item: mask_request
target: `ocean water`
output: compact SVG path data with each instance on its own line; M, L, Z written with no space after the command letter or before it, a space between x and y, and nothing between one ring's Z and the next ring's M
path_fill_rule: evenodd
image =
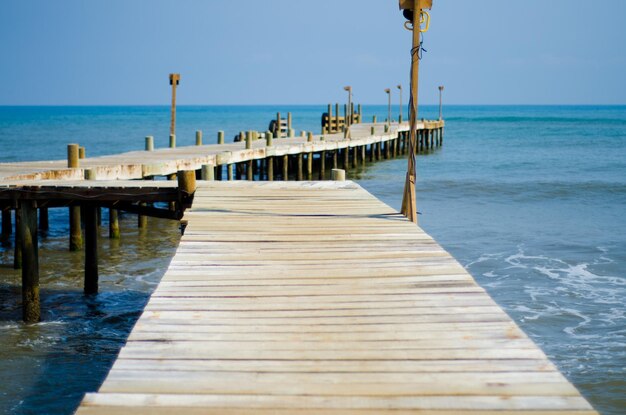
M554 106L445 106L446 127L443 148L418 158L417 194L420 225L457 258L602 414L626 414L626 107ZM19 274L11 269L11 247L0 247L0 401L0 413L72 413L85 392L97 389L175 250L180 232L175 222L154 219L145 233L136 230L136 218L129 214L122 219L123 237L119 242L101 238L101 294L88 299L82 295L82 253L67 253L67 211L51 211L51 229L41 243L43 323L27 326L20 323ZM65 145L74 141L86 146L89 156L143 148L144 135L154 135L156 146L166 146L169 126L168 107L0 107L0 162L65 158ZM320 116L327 106L224 107L179 107L177 145L194 144L195 129L203 130L206 142L216 142L216 131L225 130L228 140L241 130L265 130L274 113L292 111L294 129L320 131ZM350 173L353 179L390 205L399 208L406 164L404 158L379 162ZM379 121L385 117L386 106L363 106L366 121L377 113ZM419 117L436 118L437 107L421 107Z

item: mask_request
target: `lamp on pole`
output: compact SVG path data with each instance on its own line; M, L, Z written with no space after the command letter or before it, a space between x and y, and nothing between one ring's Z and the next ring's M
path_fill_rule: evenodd
M175 135L176 117L176 89L179 84L180 78L180 74L175 73L171 73L169 76L170 85L172 86L171 114L170 135Z
M403 104L402 99L402 85L398 83L397 88L399 91L399 124L403 123L402 122L402 108Z
M442 85L438 87L439 91L439 120L442 120L442 91L444 90L444 86Z
M387 124L390 125L391 123L391 91L388 87L386 90L385 88L385 93L387 93L388 97L388 115Z
M352 91L351 86L346 86L345 85L344 90L348 92L348 105L346 114L346 118L345 123L346 121L346 126L350 126L352 123L352 119L353 117L351 105L352 105Z
M407 21L403 25L412 32L412 41L411 54L409 116L410 127L408 164L401 211L408 219L417 224L417 214L415 189L416 175L416 165L415 150L417 130L418 94L419 64L422 49L421 34L427 31L430 23L430 15L424 9L432 9L432 0L399 0L399 5Z

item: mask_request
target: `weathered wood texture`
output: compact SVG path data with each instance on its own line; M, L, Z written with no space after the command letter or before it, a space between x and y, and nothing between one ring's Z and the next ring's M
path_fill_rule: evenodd
M390 132L384 133L382 128L376 128L377 134L370 134L372 124L354 124L350 130L350 138L344 138L343 133L335 134L325 134L322 141L320 135L315 135L310 143L306 137L275 138L271 147L266 146L266 140L253 140L250 150L245 148L246 142L205 145L184 144L173 148L155 148L151 151L135 151L98 157L87 158L80 160L80 167L69 168L67 160L8 163L0 163L0 181L11 180L79 180L84 178L84 169L92 169L100 180L117 180L140 179L148 177L170 175L182 170L200 170L203 165L226 165L277 156L300 154L356 147L395 139L399 131L407 131L408 124L393 124ZM443 127L445 121L427 121L418 124L418 128L436 129Z
M185 213L186 229L173 260L98 393L87 394L77 412L81 414L378 414L382 413L405 414L589 414L596 413L546 357L457 262L426 233L352 182L199 182L192 208Z

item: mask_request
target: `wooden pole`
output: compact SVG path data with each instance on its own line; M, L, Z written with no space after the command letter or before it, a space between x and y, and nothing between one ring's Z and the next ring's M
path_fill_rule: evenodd
M14 269L22 269L22 227L21 210L19 206L15 209L15 223L14 246L14 263L13 265Z
M48 208L46 207L41 207L39 210L39 230L40 230L45 233L45 232L49 230L49 215Z
M207 181L214 181L215 179L215 169L213 165L205 164L206 165L202 165L201 172L201 179Z
M281 138L282 137L281 122L281 116L280 112L277 112L276 119L275 129L275 133L277 138Z
M288 155L284 155L283 157L282 170L283 181L288 181L289 179L289 160Z
M83 159L86 158L86 151L85 147L81 146L79 148L79 159Z
M40 321L39 271L38 245L37 228L37 209L35 201L21 201L19 209L21 218L20 222L19 231L21 235L20 242L20 246L23 263L22 272L22 285L23 321L27 323L35 323Z
M176 146L176 135L174 134L170 134L169 139L169 148L175 148Z
M70 235L69 250L72 251L78 251L82 249L83 244L82 240L81 221L81 211L79 205L74 205L69 208Z
M97 205L91 203L87 203L83 205L85 229L85 253L84 276L84 293L88 295L98 293L98 246Z
M249 160L247 163L247 179L251 181L254 180L254 164L253 160ZM247 131L246 133L245 142L246 146L244 147L247 149L251 149L253 135L252 131Z
M154 149L154 140L153 136L146 136L145 139L145 151L153 151Z
M232 164L227 164L227 179L228 181L232 181L233 179L233 164L231 163Z
M336 181L345 181L346 175L346 174L345 170L339 169L332 169L331 172L331 180Z
M297 181L302 181L303 179L303 154L301 153L300 152L297 156Z
M290 131L292 128L292 116L291 112L288 112L287 115L287 127Z
M4 244L8 242L12 233L12 216L11 209L6 209L2 210L2 228L0 237L0 241Z
M335 133L340 131L339 126L339 120L340 116L339 109L339 105L337 102L335 105L335 123L333 132L335 132Z
M196 146L200 146L203 145L203 135L201 130L197 130L195 134L196 140Z
M409 110L410 131L408 165L404 189L401 213L405 215L408 219L417 224L418 220L417 218L416 197L415 191L416 173L415 143L416 141L416 126L418 111L418 92L419 70L419 57L420 53L419 48L421 47L420 18L423 0L413 0L413 25L412 42L411 65L411 77L410 88L411 104Z
M119 214L117 210L109 207L109 238L114 239L120 239L120 231L119 218Z
M319 176L319 180L325 180L325 169L326 155L326 151L321 151L320 154L320 165Z
M224 131L220 131L222 130L218 131L218 144L224 144Z
M180 80L180 74L173 73L169 75L170 84L172 87L171 110L171 115L170 134L175 136L176 132L176 90Z
M68 165L67 163L68 168L78 168L79 166L79 145L77 144L68 144L67 147L67 155Z

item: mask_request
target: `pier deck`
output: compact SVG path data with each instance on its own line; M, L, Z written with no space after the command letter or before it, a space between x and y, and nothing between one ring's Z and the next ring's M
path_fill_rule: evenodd
M150 151L135 151L96 157L89 157L80 160L80 168L67 168L67 160L40 161L7 163L0 163L0 181L31 180L72 180L83 179L85 168L93 171L98 180L121 180L140 179L173 174L181 170L199 170L203 165L222 166L279 156L333 151L387 142L398 138L398 131L408 131L408 124L391 124L389 131L385 132L384 123L372 124L353 124L350 128L350 138L344 138L344 133L326 134L313 136L313 141L308 141L306 137L275 138L272 146L267 146L265 140L254 140L249 150L243 142L229 142L222 144L189 145L172 148L161 148ZM427 121L418 123L418 129L426 131L441 130L445 121Z
M177 252L98 393L86 394L78 414L161 414L170 413L217 414L415 414L491 413L496 414L589 414L596 413L546 357L457 262L428 235L353 182L234 182L199 182L192 208L185 213L186 229Z

